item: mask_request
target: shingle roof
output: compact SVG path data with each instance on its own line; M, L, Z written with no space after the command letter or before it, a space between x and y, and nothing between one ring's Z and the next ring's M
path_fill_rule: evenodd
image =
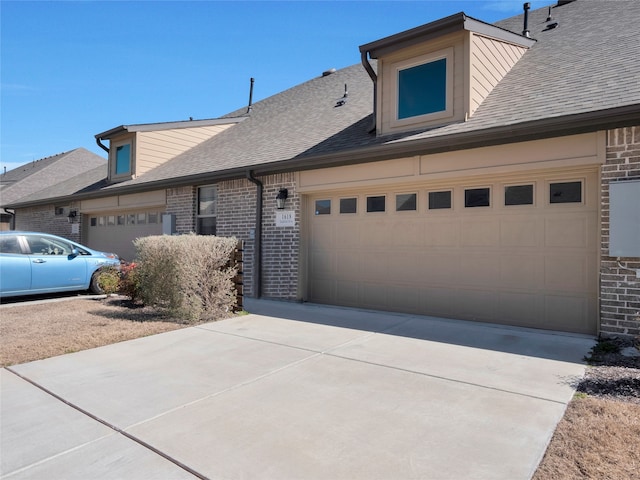
M70 200L75 196L79 198L84 194L97 192L104 188L107 184L108 167L105 160L104 164L76 175L68 179L19 198L16 204L35 203L45 200L54 199L63 200Z
M97 167L103 169L104 175L106 175L107 160L83 148L78 148L73 150L29 163L6 172L0 175L0 202L3 206L18 202L27 197L37 195L41 198L50 198L42 196L41 192L47 191L51 187L58 185Z
M640 123L640 63L637 59L640 43L637 27L640 23L640 1L578 0L552 9L553 22L558 22L557 28L548 29L548 7L529 12L529 29L536 42L488 96L468 121L420 131L378 137L370 132L373 122L373 83L360 63L314 79L254 104L247 119L136 179L105 187L101 192L107 194L212 180L241 175L249 168L259 173L290 169L300 169L359 161L363 162L398 156L464 148L612 128L623 122ZM495 24L519 34L523 31L523 14ZM231 118L246 116L246 107L222 117ZM336 103L344 93L345 83L348 89L347 102L340 107Z
M640 22L640 1L579 0L551 10L553 21L559 23L556 29L547 29L547 7L530 12L529 28L536 43L501 81L468 121L414 133L377 137L369 132L372 122L373 84L360 63L328 76L317 78L255 104L250 119L228 130L141 177L117 186L124 187L184 177L189 181L196 176L270 165L275 168L281 163L291 161L298 168L313 167L316 157L334 154L347 158L349 152L370 147L378 151L407 144L417 144L416 148L429 149L429 142L439 149L453 149L457 146L447 144L450 137L460 141L465 134L470 138L495 128L525 126L567 116L566 127L573 116L630 106L631 115L640 120L640 64L637 60L640 44L637 27ZM523 15L496 23L501 27L520 34L523 29ZM341 107L335 107L335 101L342 95L345 82L349 91L348 103ZM302 167L304 157L310 162ZM548 136L558 134L548 130ZM240 110L229 116L242 114Z

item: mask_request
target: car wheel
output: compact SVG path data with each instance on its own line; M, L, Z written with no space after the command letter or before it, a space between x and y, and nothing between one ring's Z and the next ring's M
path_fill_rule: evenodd
M104 290L100 287L99 280L100 270L97 271L93 273L90 284L90 291L94 294L104 294Z

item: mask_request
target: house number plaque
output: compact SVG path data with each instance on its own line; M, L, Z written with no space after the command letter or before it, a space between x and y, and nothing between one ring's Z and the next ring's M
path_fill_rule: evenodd
M295 211L276 211L276 227L295 227Z

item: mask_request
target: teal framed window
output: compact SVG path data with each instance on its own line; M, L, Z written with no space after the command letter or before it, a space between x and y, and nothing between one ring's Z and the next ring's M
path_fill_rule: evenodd
M399 120L441 112L447 110L447 57L429 62L398 70L398 112L397 116Z
M127 174L131 172L131 144L125 144L116 147L115 160L115 174L118 175Z

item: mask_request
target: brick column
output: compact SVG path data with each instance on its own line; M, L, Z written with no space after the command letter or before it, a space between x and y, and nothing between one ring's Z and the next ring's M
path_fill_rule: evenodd
M620 268L616 258L608 257L609 239L609 183L640 179L640 126L610 130L607 134L606 161L602 168L601 201L601 257L600 272L601 276L600 289L600 311L601 333L605 335L622 335L635 336L640 335L640 281L634 272ZM622 265L634 269L640 269L640 258L620 258Z
M175 214L176 218L176 233L183 234L195 232L195 216L197 189L193 186L188 186L184 187L166 189L166 212L170 214Z

